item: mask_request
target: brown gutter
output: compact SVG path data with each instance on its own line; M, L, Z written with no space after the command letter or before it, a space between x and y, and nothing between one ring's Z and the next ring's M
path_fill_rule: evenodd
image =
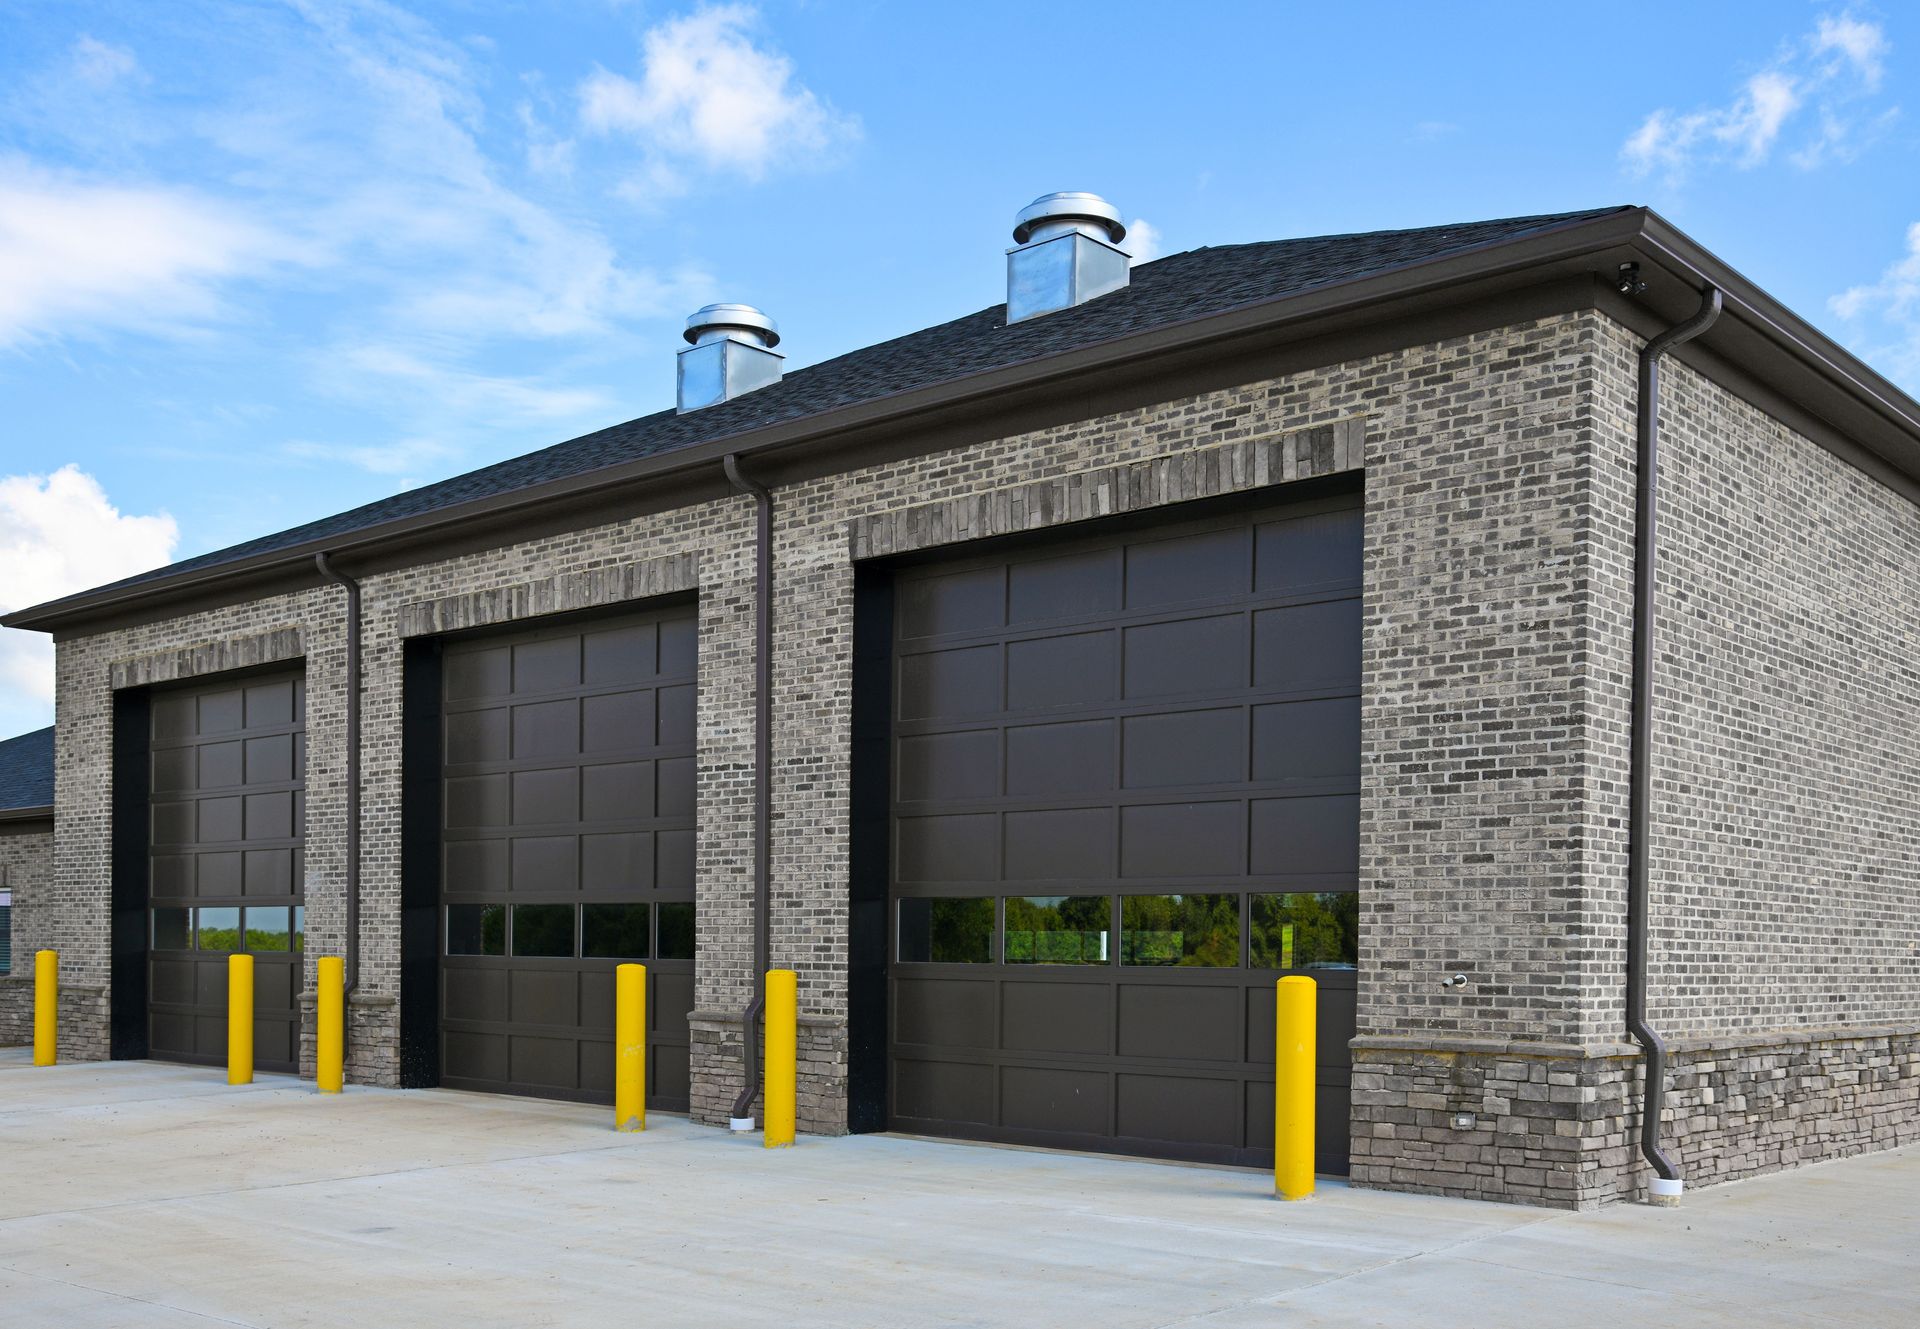
M50 821L54 818L55 810L53 805L0 809L0 823L35 821L43 820Z
M1856 404L1836 414L1814 410L1896 471L1920 483L1920 405L1644 207L1544 228L1516 240L1499 241L1134 333L1028 361L875 398L839 409L756 428L667 452L228 562L137 583L84 592L0 617L4 625L52 631L109 615L117 606L189 595L272 575L288 576L321 552L366 557L386 545L432 537L464 525L636 483L707 477L723 490L722 458L730 453L750 460L842 445L854 434L910 433L927 419L970 410L999 410L1050 394L1076 395L1092 375L1125 373L1145 361L1184 355L1222 356L1265 338L1309 335L1328 319L1365 316L1393 303L1511 288L1529 279L1579 272L1603 276L1593 261L1633 253L1659 265L1669 280L1645 302L1656 310L1664 297L1675 316L1705 284L1725 291L1728 315L1711 340L1715 348L1738 342L1744 363L1755 349L1785 358L1793 368L1791 389ZM1755 377L1773 379L1770 366Z

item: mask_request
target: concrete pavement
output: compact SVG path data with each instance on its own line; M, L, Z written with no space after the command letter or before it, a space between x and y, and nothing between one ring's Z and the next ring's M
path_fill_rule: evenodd
M357 1090L323 1099L306 1083L272 1076L235 1090L218 1071L141 1062L31 1068L24 1049L0 1050L0 1326L412 1325L1045 1326L1229 1329L1290 1325L1561 1329L1583 1326L1903 1326L1920 1324L1920 1150L1895 1151L1695 1193L1676 1211L1631 1206L1578 1215L1326 1185L1305 1205L1274 1202L1262 1174L872 1136L813 1140L770 1153L758 1141L656 1115L644 1136L615 1136L609 1110L452 1092Z

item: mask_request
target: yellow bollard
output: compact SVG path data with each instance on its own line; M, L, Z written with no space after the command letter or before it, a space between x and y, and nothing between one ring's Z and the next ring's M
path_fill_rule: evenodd
M317 1033L317 1057L316 1078L319 1091L325 1093L340 1093L343 1087L344 1011L344 961L341 957L326 956L318 958L316 1027Z
M50 1066L56 1064L57 1054L58 977L58 955L54 950L44 949L36 952L35 963L34 1052L33 1065Z
M646 1050L646 966L636 963L622 963L616 969L615 1058L615 1127L620 1133L645 1131Z
M228 1085L245 1085L253 1082L254 1044L254 959L252 955L238 953L229 955L228 972Z
M1316 1018L1317 988L1313 978L1290 976L1277 980L1275 1094L1274 1169L1276 1195L1285 1200L1306 1199L1313 1194L1315 1174Z
M772 970L767 973L765 1024L764 1141L767 1148L792 1145L795 1136L797 1059L797 974L791 970Z

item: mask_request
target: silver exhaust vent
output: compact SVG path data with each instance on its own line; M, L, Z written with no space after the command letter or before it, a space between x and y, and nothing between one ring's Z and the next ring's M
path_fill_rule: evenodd
M688 319L684 336L690 347L678 353L677 408L681 413L723 402L781 379L784 357L772 350L781 340L774 320L750 305L719 303L703 307Z
M1008 251L1008 323L1074 306L1128 285L1130 256L1116 246L1127 235L1117 210L1098 195L1082 192L1057 192L1040 197L1017 215L1013 236L1016 246Z

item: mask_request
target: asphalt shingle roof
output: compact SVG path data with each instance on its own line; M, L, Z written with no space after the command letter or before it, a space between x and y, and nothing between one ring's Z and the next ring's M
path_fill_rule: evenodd
M1127 288L1068 310L1005 327L1005 304L790 372L782 381L724 403L683 415L666 410L281 532L186 560L114 584L124 586L267 553L626 462L1079 348L1176 322L1279 299L1327 284L1364 278L1393 268L1523 236L1550 226L1587 220L1628 210L1616 207L1442 226L1201 248L1138 265Z
M0 811L52 806L54 799L54 729L52 726L0 742Z

